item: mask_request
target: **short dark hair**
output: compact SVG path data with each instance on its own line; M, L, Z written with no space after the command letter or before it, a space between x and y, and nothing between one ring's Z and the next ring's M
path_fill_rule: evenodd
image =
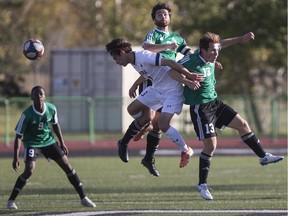
M31 91L31 96L32 96L35 90L38 90L43 89L44 91L43 87L39 86L34 86Z
M166 9L169 13L170 18L171 16L171 10L170 6L166 3L160 3L160 2L156 4L152 9L151 16L154 21L156 13L156 12L161 9Z
M106 49L111 55L114 54L120 55L120 51L122 50L126 52L124 53L130 53L132 50L131 44L123 38L114 38L110 43L106 44Z
M207 32L200 38L199 43L199 47L201 51L202 47L204 49L207 51L209 47L209 44L212 43L220 43L220 36L216 34L209 32Z

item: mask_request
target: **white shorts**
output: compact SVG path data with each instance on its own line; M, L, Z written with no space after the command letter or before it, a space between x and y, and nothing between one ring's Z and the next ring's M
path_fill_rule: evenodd
M154 88L152 86L148 86L150 87L145 88L141 93L136 99L151 109L155 110L156 111L162 107L162 108L161 112L170 113L179 115L181 113L184 101L183 90L182 91L166 92L163 93L158 91Z

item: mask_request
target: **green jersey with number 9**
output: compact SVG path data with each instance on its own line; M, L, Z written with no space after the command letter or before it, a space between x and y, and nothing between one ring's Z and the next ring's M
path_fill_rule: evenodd
M215 63L207 62L199 55L199 52L195 52L194 54L187 55L180 60L179 63L181 64L191 72L202 74L204 75L205 79L204 81L200 83L201 87L196 90L191 90L189 87L185 86L184 89L185 104L192 105L207 103L217 98L217 93L215 90L215 86L216 82L214 72L215 67Z
M45 107L43 113L37 112L33 105L29 106L28 108L24 110L16 126L15 131L18 134L23 136L22 142L26 148L30 147L34 147L38 148L48 146L55 143L56 141L53 135L49 124L57 124L58 122L57 112L56 108L53 104L45 102Z

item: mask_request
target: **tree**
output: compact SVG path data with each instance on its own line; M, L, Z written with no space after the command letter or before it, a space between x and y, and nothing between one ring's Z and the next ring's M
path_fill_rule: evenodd
M49 50L56 48L95 47L104 49L104 45L114 37L125 37L135 45L141 45L147 32L154 27L150 14L153 6L159 0L87 0L83 1L73 0L0 0L0 26L1 30L0 39L0 95L6 97L24 94L23 81L26 75L39 67L39 73L49 73ZM287 55L286 51L287 43L287 2L282 0L182 0L167 0L172 8L172 30L181 34L190 46L197 46L199 38L207 31L218 33L223 38L241 35L252 30L256 35L256 40L248 44L241 44L224 50L219 60L224 66L224 70L217 73L219 92L233 94L241 93L250 94L284 94L287 90L287 69L286 65ZM29 38L38 38L45 44L45 56L35 62L28 61L24 58L21 51L22 43ZM20 91L3 91L16 85ZM6 79L15 84L6 87Z

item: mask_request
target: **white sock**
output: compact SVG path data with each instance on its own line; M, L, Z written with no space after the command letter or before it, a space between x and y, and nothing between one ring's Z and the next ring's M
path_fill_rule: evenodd
M170 126L168 130L164 133L168 136L166 137L169 137L171 141L177 145L178 145L179 149L183 152L184 152L188 150L188 147L185 142L183 138L177 130L171 126Z

